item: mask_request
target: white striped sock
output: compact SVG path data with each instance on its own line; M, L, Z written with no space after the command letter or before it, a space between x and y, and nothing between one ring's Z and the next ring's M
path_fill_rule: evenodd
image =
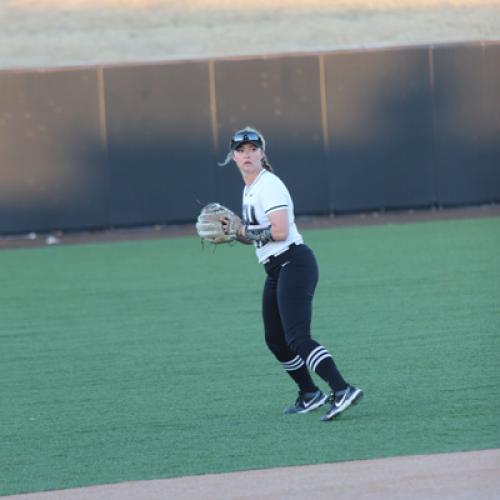
M297 355L296 357L291 360L287 362L281 363L283 367L286 371L294 371L300 369L303 365L304 367L304 362L301 357Z
M316 371L317 366L325 359L331 357L330 353L322 346L317 346L309 355L307 358L307 365L312 371Z

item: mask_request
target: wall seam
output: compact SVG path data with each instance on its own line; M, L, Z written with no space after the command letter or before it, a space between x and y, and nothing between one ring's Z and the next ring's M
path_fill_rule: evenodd
M99 130L104 159L105 161L107 178L106 201L107 199L106 212L107 224L109 228L113 227L111 222L111 187L112 185L109 158L108 143L107 120L106 109L105 86L104 69L101 65L97 70L98 98L98 108Z
M432 169L433 179L432 177L433 185L433 200L435 205L439 206L441 205L439 184L437 150L437 121L435 91L435 79L434 56L434 46L430 45L428 49L429 76L429 80L431 99L432 121Z
M327 100L326 93L326 80L324 59L324 55L320 54L319 57L319 72L320 94L321 118L322 129L323 143L324 152L328 152L329 148L329 141L328 118Z
M210 117L211 121L212 137L214 152L217 152L219 143L217 116L216 84L215 83L215 64L214 60L210 60L208 63L209 88L210 100Z
M105 91L104 74L103 67L99 67L97 70L98 84L98 95L99 117L99 126L101 142L106 154L108 149L107 132L106 102L105 101Z

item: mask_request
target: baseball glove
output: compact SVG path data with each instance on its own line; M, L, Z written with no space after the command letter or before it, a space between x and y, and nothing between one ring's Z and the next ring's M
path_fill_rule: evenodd
M201 212L198 217L196 225L196 229L199 236L203 241L207 241L214 244L228 243L236 240L238 235L239 228L241 227L241 219L233 212L228 208L218 203L210 203L202 208ZM228 222L224 225L220 219L224 219Z

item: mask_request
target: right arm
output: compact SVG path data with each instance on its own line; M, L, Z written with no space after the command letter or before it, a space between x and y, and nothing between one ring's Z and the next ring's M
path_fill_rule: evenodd
M248 239L244 236L245 230L245 225L244 227L243 223L238 232L237 238L237 242L238 241L243 244L249 245L253 244L253 241Z
M253 241L245 237L245 227L244 223L243 223L240 218L240 225L238 229L237 234L236 240L243 244L250 245L254 242ZM226 218L221 218L220 220L223 226L224 231L227 235L229 228L229 220Z

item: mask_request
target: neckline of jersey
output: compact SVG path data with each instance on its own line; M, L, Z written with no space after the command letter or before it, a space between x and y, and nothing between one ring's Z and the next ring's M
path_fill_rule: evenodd
M247 193L252 187L256 185L256 184L260 179L267 171L266 169L262 168L260 173L258 175L250 185L244 187L245 193Z

